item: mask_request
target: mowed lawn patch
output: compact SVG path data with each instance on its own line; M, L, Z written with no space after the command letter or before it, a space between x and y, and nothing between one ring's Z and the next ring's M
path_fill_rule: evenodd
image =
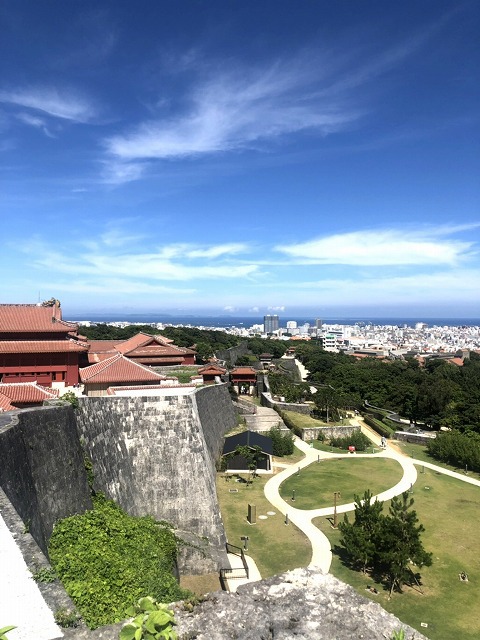
M480 487L475 487L425 468L425 473L419 473L413 492L414 506L420 521L426 529L422 537L425 549L433 553L433 566L421 569L422 583L420 588L405 587L402 594L395 593L390 601L386 591L370 577L349 569L342 564L339 557L334 553L331 573L353 586L402 620L425 634L431 640L451 640L455 638L463 640L478 640L480 636L480 620L478 616L478 604L480 596L480 560L478 534L480 507ZM328 537L334 549L342 535L331 528L331 522L326 518L318 518L313 521ZM367 585L375 585L380 594L372 596L366 589ZM463 570L468 574L469 582L460 582L459 575ZM388 513L389 502L385 502L384 513ZM429 627L421 627L422 621Z
M465 474L465 469L454 465L450 465L437 459L430 455L426 446L419 444L400 441L395 441L395 445L406 455L412 458L427 462L462 474ZM480 478L480 474L467 469L467 475L478 480Z
M355 493L362 496L368 488L375 495L397 484L402 478L403 470L400 464L394 460L383 458L363 458L352 455L345 458L338 458L322 460L318 463L314 463L285 480L280 487L280 495L286 502L291 502L295 490L295 508L308 510L325 507L333 506L333 492L337 491L341 494L338 500L338 504L353 502Z
M307 566L311 558L311 546L307 537L290 523L287 527L284 523L284 516L279 512L264 519L258 517L275 510L264 496L264 488L266 481L272 476L261 476L256 478L251 485L241 482L236 482L234 475L227 481L224 474L218 473L217 478L217 492L228 541L237 546L242 546L241 536L249 536L248 553L255 561L263 578L269 577L297 567ZM251 525L247 522L248 504L256 505L257 524Z

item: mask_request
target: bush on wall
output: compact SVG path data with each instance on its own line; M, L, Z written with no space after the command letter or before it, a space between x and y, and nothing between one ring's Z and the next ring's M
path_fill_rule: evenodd
M149 595L160 601L169 602L184 598L191 594L180 588L172 572L176 560L178 540L167 523L155 521L151 516L137 517L129 516L117 505L100 494L93 497L94 508L84 514L68 517L56 524L49 545L50 560L58 575L88 626L92 628L117 622L126 618L129 607L142 596Z

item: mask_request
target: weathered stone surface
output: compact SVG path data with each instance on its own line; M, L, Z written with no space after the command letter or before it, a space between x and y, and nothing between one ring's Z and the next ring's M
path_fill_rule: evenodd
M11 419L6 426L0 427L0 449L2 453L2 462L0 466L0 486L18 513L43 552L47 555L47 543L55 523L59 519L82 512L91 507L90 492L87 485L82 453L71 405L60 407L44 407L17 411L9 415Z
M240 587L235 595L219 592L212 594L190 614L178 609L176 616L180 638L202 640L290 640L294 637L299 640L381 640L390 639L394 631L405 630L406 639L425 640L425 636L401 622L376 603L360 595L352 588L329 574L325 575L315 569L297 569L270 579Z
M96 489L105 493L132 515L152 515L157 519L166 520L182 530L189 531L198 536L198 545L206 547L207 555L188 549L184 549L179 559L182 572L207 573L227 565L225 550L225 536L215 491L215 461L221 451L225 431L236 424L236 416L225 384L202 388L192 395L152 397L99 397L82 399L76 416L79 432L94 468Z

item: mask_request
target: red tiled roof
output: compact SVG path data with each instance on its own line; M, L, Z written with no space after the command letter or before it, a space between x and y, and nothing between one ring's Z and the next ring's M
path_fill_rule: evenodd
M96 363L103 361L116 353L120 353L134 359L148 359L148 361L157 364L163 364L167 361L172 364L182 364L185 355L195 355L194 351L190 349L178 347L172 344L172 340L157 335L153 336L140 332L126 341L116 340L90 340L89 362ZM154 357L159 360L153 361Z
M17 407L13 406L9 398L0 392L0 412L9 411L16 409Z
M453 364L458 366L462 366L464 365L464 361L463 358L459 357L455 357L447 360L447 362L449 362Z
M120 354L118 354L103 361L84 368L79 368L80 377L83 383L111 383L151 381L152 382L165 379L165 377L146 367L131 360Z
M88 346L72 340L40 340L0 341L0 353L47 353L58 352L62 353L67 352L84 352L88 350Z
M0 395L9 399L10 403L13 405L36 403L40 403L48 399L58 398L58 390L52 389L48 389L34 382L29 382L25 383L0 383Z
M76 332L78 328L78 324L67 322L62 320L61 309L57 305L49 306L43 306L24 304L11 305L5 304L0 304L0 333L39 332L37 333L50 332L66 333L70 331Z
M156 357L155 358L149 357L132 357L129 353L128 357L133 361L150 366L162 366L179 365L183 365L184 361L184 358L180 356L176 356Z
M255 374L257 373L255 369L251 367L236 367L230 372L233 374Z
M109 358L118 353L115 347L123 342L122 340L88 340L89 347L88 360L91 364L97 363Z
M121 353L125 354L130 352L136 349L141 346L147 345L152 343L159 344L163 346L167 346L173 342L173 340L157 335L151 335L141 332L133 336L129 339L123 342L117 346L117 350Z
M222 375L226 373L226 369L218 366L216 365L209 364L202 367L198 369L198 374L204 375L205 374L218 374Z

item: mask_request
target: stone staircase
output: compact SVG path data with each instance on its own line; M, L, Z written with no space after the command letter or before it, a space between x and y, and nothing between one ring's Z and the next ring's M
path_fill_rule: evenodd
M255 414L249 415L244 415L245 422L248 430L259 432L267 432L273 427L279 426L283 430L287 429L282 419L276 411L270 408L266 407L257 406Z

